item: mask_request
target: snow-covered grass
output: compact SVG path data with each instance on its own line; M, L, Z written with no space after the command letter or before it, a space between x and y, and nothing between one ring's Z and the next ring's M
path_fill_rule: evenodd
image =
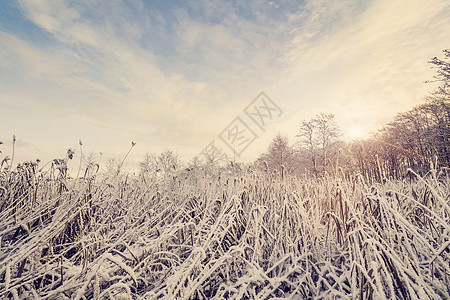
M422 178L411 172L405 181L368 185L361 176L315 179L284 176L251 171L237 175L205 176L184 175L167 181L128 177L124 175L93 176L74 182L39 172L29 164L14 172L3 172L0 176L0 298L31 299L259 299L289 298L294 299L317 298L335 299L344 298L375 299L386 298L429 299L450 298L450 177L434 172Z

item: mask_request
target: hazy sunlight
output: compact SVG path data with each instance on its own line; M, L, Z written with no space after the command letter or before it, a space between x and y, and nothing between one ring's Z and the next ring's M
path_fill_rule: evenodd
M348 129L348 133L351 138L353 139L357 139L361 138L364 134L364 130L359 126L357 125L353 125Z

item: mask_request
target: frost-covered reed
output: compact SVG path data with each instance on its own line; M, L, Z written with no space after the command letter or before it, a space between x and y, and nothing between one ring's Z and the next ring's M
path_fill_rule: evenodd
M165 182L117 175L106 177L95 175L83 178L72 184L67 179L38 171L34 164L27 164L13 172L2 172L0 176L0 299L263 299L280 298L303 299L307 298L326 299L352 298L367 299L393 298L406 299L450 299L450 178L443 173L433 173L423 178L411 172L406 180L368 185L361 176L312 179L251 172L237 176L178 178Z

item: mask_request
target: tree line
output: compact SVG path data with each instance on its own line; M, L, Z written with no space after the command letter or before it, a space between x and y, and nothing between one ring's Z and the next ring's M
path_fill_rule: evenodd
M398 179L404 177L409 169L421 175L425 174L432 168L450 168L450 49L446 49L443 59L435 57L428 62L436 69L436 74L431 82L439 82L437 89L428 95L421 104L408 111L397 114L394 119L368 138L345 142L342 138L342 132L332 114L321 113L308 120L303 120L292 145L287 137L280 133L271 142L266 152L262 153L250 166L268 172L288 173L301 176L306 175L317 177L341 174L360 174L369 181L382 181L386 179ZM205 162L200 157L196 157L186 165L182 164L180 159L175 152L167 150L158 155L148 153L139 165L141 174L153 174L171 178L181 173L197 174L219 174L223 171L238 172L247 166L231 161L225 166L219 164L220 153L210 153Z
M342 133L332 114L320 114L309 120L303 121L296 136L297 142L290 146L287 136L279 134L274 138L267 151L258 158L255 163L257 167L266 170L276 170L283 166L283 170L290 173L301 174L307 173L317 177L342 172L346 174L359 173L368 179L380 181L386 178L398 179L406 175L408 168L419 174L424 174L432 168L450 167L450 48L444 52L444 59L435 57L429 62L437 71L433 81L440 82L439 87L423 100L424 102L408 111L397 114L393 121L387 124L371 137L348 142L341 140Z

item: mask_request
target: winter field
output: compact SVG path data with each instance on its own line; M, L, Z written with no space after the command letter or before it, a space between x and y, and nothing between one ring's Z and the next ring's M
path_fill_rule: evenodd
M194 170L170 179L94 173L88 171L83 179L67 180L58 170L41 172L32 164L26 164L12 172L3 170L0 176L0 299L272 299L279 298L302 299L385 299L449 299L450 292L450 179L445 168L422 177L412 172L401 182L385 179L384 183L370 183L362 176L314 178L285 176L280 172L267 173L255 170L224 172L220 175L206 175L199 170Z

